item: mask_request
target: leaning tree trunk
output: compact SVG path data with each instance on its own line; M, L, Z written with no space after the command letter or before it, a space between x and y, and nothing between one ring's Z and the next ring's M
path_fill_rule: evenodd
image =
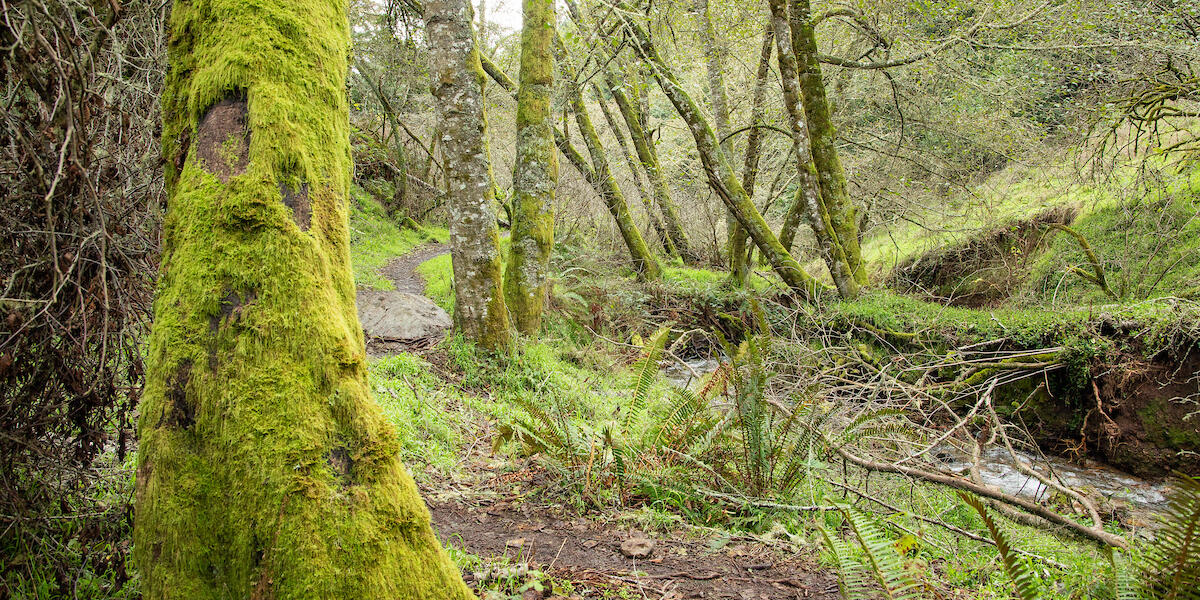
M627 126L636 153L650 183L653 196L663 218L663 224L666 232L681 258L688 264L699 263L699 258L691 247L691 243L683 226L678 207L672 198L665 174L658 157L654 142L645 130L639 108L634 104L634 100L617 84L611 73L606 78L606 82Z
M550 102L553 90L553 58L552 45L555 34L555 0L524 0L517 113L517 142L513 179L514 192L510 252L504 283L507 303L513 313L519 332L532 335L539 331L547 289L546 274L553 245L554 231L553 205L558 174L558 165L550 109Z
M744 160L742 180L747 196L754 200L763 134L764 108L770 72L770 63L773 47L773 28L769 22L764 29L760 59L757 70L752 102L751 114ZM740 228L730 240L730 252L736 251L746 254L745 268L741 274L730 272L735 284L742 285L752 266L751 256L753 248L747 246L747 236L744 229ZM785 248L790 251L790 247L785 244Z
M350 164L348 112L345 90L349 36L345 0L326 2L211 0L176 3L171 18L170 70L163 95L163 145L169 200L159 287L147 353L148 373L140 410L140 445L135 502L134 554L145 599L258 598L468 599L472 596L431 530L429 513L400 461L397 435L370 396L364 342L355 309L355 288L349 266L348 199Z
M609 108L599 87L593 84L592 88L593 94L605 120L619 146L622 155L630 172L640 199L646 212L650 226L658 237L668 257L673 258L681 258L662 221L654 209L653 203L636 161L630 151L623 132Z
M784 246L790 248L798 215L803 214L813 232L823 259L842 298L854 298L860 290L832 223L834 219L823 196L816 168L813 164L807 132L805 114L802 110L795 55L791 47L786 0L769 0L772 21L775 31L779 69L782 83L784 104L788 115L789 127L796 156L797 190L780 238Z
M849 196L845 174L836 147L835 130L823 80L809 0L791 0L790 26L793 49L796 55L804 109L808 124L812 158L818 173L822 196L830 218L830 224L844 252L846 260L858 285L867 285L868 277L861 254L856 210Z
M498 230L495 212L495 192L489 167L482 86L484 75L472 26L472 9L469 0L432 0L424 6L433 94L437 101L449 197L450 227L455 295L454 321L457 329L484 348L497 349L507 344L510 336L508 316L504 300Z
M686 91L653 45L645 29L624 12L619 15L632 35L634 46L642 58L649 63L662 90L691 131L710 185L743 227L783 282L800 296L813 301L819 293L822 286L809 275L780 243L752 202L735 173L714 132L696 103ZM628 11L624 2L619 7Z
M592 165L591 182L603 199L630 254L638 279L649 281L661 278L661 268L646 244L643 237L634 222L623 193L613 177L606 153L593 124L583 99L582 90L572 66L567 63L568 59L563 47L563 63L569 102L582 138L588 150ZM568 152L567 157L574 162L575 158Z

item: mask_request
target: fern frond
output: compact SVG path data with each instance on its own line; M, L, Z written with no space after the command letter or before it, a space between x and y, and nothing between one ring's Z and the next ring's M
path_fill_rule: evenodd
M1145 600L1142 583L1137 576L1137 571L1123 553L1115 549L1110 549L1110 558L1113 570L1113 579L1115 600Z
M1011 546L1009 540L985 506L982 500L973 495L961 491L957 494L980 515L1000 555L1004 570L1013 581L1019 596L1022 600L1036 600L1043 597L1037 579L1027 563L1021 560Z
M1200 479L1178 473L1170 499L1168 509L1163 518L1163 526L1156 534L1155 541L1148 550L1143 565L1143 571L1152 582L1154 595L1165 600L1192 600L1200 598Z
M633 395L622 420L622 429L628 430L629 425L643 409L650 389L656 379L659 369L659 363L670 329L665 327L658 330L647 343L644 349L642 358L635 364L634 369L637 374Z
M831 533L824 527L819 527L827 547L834 556L837 567L839 590L843 599L848 600L868 600L874 597L872 582L868 569L864 563L855 559L850 545L836 535Z
M866 514L849 506L842 506L841 511L856 536L865 553L872 573L887 598L894 600L917 598L918 585L902 564L901 558L894 545L885 535L872 518Z

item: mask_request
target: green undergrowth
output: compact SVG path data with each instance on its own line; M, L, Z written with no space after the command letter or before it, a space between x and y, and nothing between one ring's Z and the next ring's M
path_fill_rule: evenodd
M1090 281L1071 272L1075 268L1090 274L1093 268L1075 238L1040 225L1020 230L1041 216L1063 211L1076 214L1070 226L1085 237L1102 263L1119 301L1135 301L1170 295L1189 297L1200 294L1200 169L1190 166L1157 169L1150 163L1142 171L1126 165L1110 173L1105 181L1080 182L1056 169L1009 168L993 177L989 182L944 204L938 211L926 211L886 225L865 240L861 249L876 282L885 280L899 267L944 263L950 270L972 266L953 264L963 258L956 251L971 244L990 244L989 239L1004 240L993 248L992 266L984 266L978 273L962 272L962 279L949 289L931 289L940 295L961 294L973 287L987 289L990 284L999 298L1029 306L1107 303L1114 300ZM1045 236L1046 244L1027 244L1037 255L1021 256L1021 243L997 235L1006 230L1017 235ZM807 265L815 273L823 273L823 265L814 260Z
M444 228L423 226L419 229L397 226L379 202L358 186L353 186L351 193L350 231L351 235L351 262L356 287L363 289L389 290L394 288L393 283L379 273L379 269L396 257L404 254L424 243L431 241L448 241L448 232Z

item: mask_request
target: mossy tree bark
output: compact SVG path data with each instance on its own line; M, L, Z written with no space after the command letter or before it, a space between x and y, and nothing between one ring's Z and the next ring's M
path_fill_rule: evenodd
M657 236L667 255L671 258L680 258L679 253L667 232L661 218L656 212L641 171L630 150L624 132L613 115L600 88L592 84L593 94L608 126L617 142L635 185L651 226Z
M657 261L648 248L630 213L627 202L611 171L604 148L595 129L583 99L581 84L577 81L575 72L563 48L562 61L569 102L582 138L588 150L592 166L591 178L593 185L604 201L631 256L639 280L655 280L661 277L661 269Z
M504 282L507 302L519 331L532 336L539 331L547 291L547 272L554 241L554 223L553 206L558 175L558 163L551 118L550 103L553 90L553 41L555 37L555 0L524 0L516 126L517 130L516 158L513 175L513 203L510 253Z
M650 66L661 88L688 126L693 137L710 185L745 229L762 254L786 285L806 299L815 299L822 286L807 273L779 242L748 196L706 118L657 51L643 27L628 14L628 7L622 3L620 16L632 35L634 46L640 55Z
M653 141L647 133L638 108L635 103L637 99L616 83L615 77L609 72L605 80L616 103L629 132L638 160L648 179L654 200L663 218L664 228L679 256L688 264L699 263L699 258L693 250L690 241L682 224L678 206L673 199Z
M832 121L831 110L824 85L811 8L809 0L791 0L790 27L793 47L796 57L804 110L808 124L812 159L818 174L822 196L830 218L830 223L856 281L860 286L868 284L868 276L861 254L859 238L857 212L849 196L845 174L836 146L836 131Z
M148 373L140 409L134 553L146 599L270 598L465 599L473 598L432 532L428 511L399 460L397 435L370 397L363 338L355 309L355 288L349 265L348 198L350 163L348 111L345 90L349 36L345 0L176 1L171 17L170 68L163 96L163 151L169 200L158 294L147 352Z
M773 47L773 28L769 22L764 29L762 44L752 100L751 114L742 174L743 186L747 194L753 202L755 193L762 141L764 118L764 109L770 71L770 63ZM745 267L741 272L731 271L731 278L736 285L743 285L751 267L752 247L747 247L748 238L744 229L739 228L730 241L730 252L740 252L746 255L744 263ZM790 251L790 247L785 244L785 248Z
M457 329L484 348L495 350L504 347L510 340L509 320L503 294L499 234L495 211L495 190L491 177L486 138L487 127L482 90L484 76L476 39L472 28L473 18L470 0L433 0L425 3L425 19L433 93L436 100L442 134L442 149L446 171L455 296L454 320Z
M859 285L854 276L852 268L847 262L844 250L832 221L834 217L824 201L816 167L813 163L806 126L805 114L802 110L795 54L792 47L786 0L768 0L775 33L778 61L789 128L796 157L797 191L785 222L780 242L786 247L790 247L799 215L803 214L813 232L823 259L842 298L855 298L859 291Z

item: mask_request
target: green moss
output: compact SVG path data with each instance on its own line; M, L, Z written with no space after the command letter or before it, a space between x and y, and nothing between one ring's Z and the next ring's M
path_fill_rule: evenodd
M145 598L467 598L472 597L431 531L427 509L399 460L397 435L369 394L362 333L355 312L347 222L350 167L348 114L344 90L349 44L346 3L309 0L198 0L174 4L171 17L170 65L163 101L169 203L155 319L147 350L148 373L140 411L134 552ZM249 151L247 164L219 177L198 156L209 130L200 121L218 101L245 99ZM311 226L303 210L284 204L288 197L299 206L311 204Z

